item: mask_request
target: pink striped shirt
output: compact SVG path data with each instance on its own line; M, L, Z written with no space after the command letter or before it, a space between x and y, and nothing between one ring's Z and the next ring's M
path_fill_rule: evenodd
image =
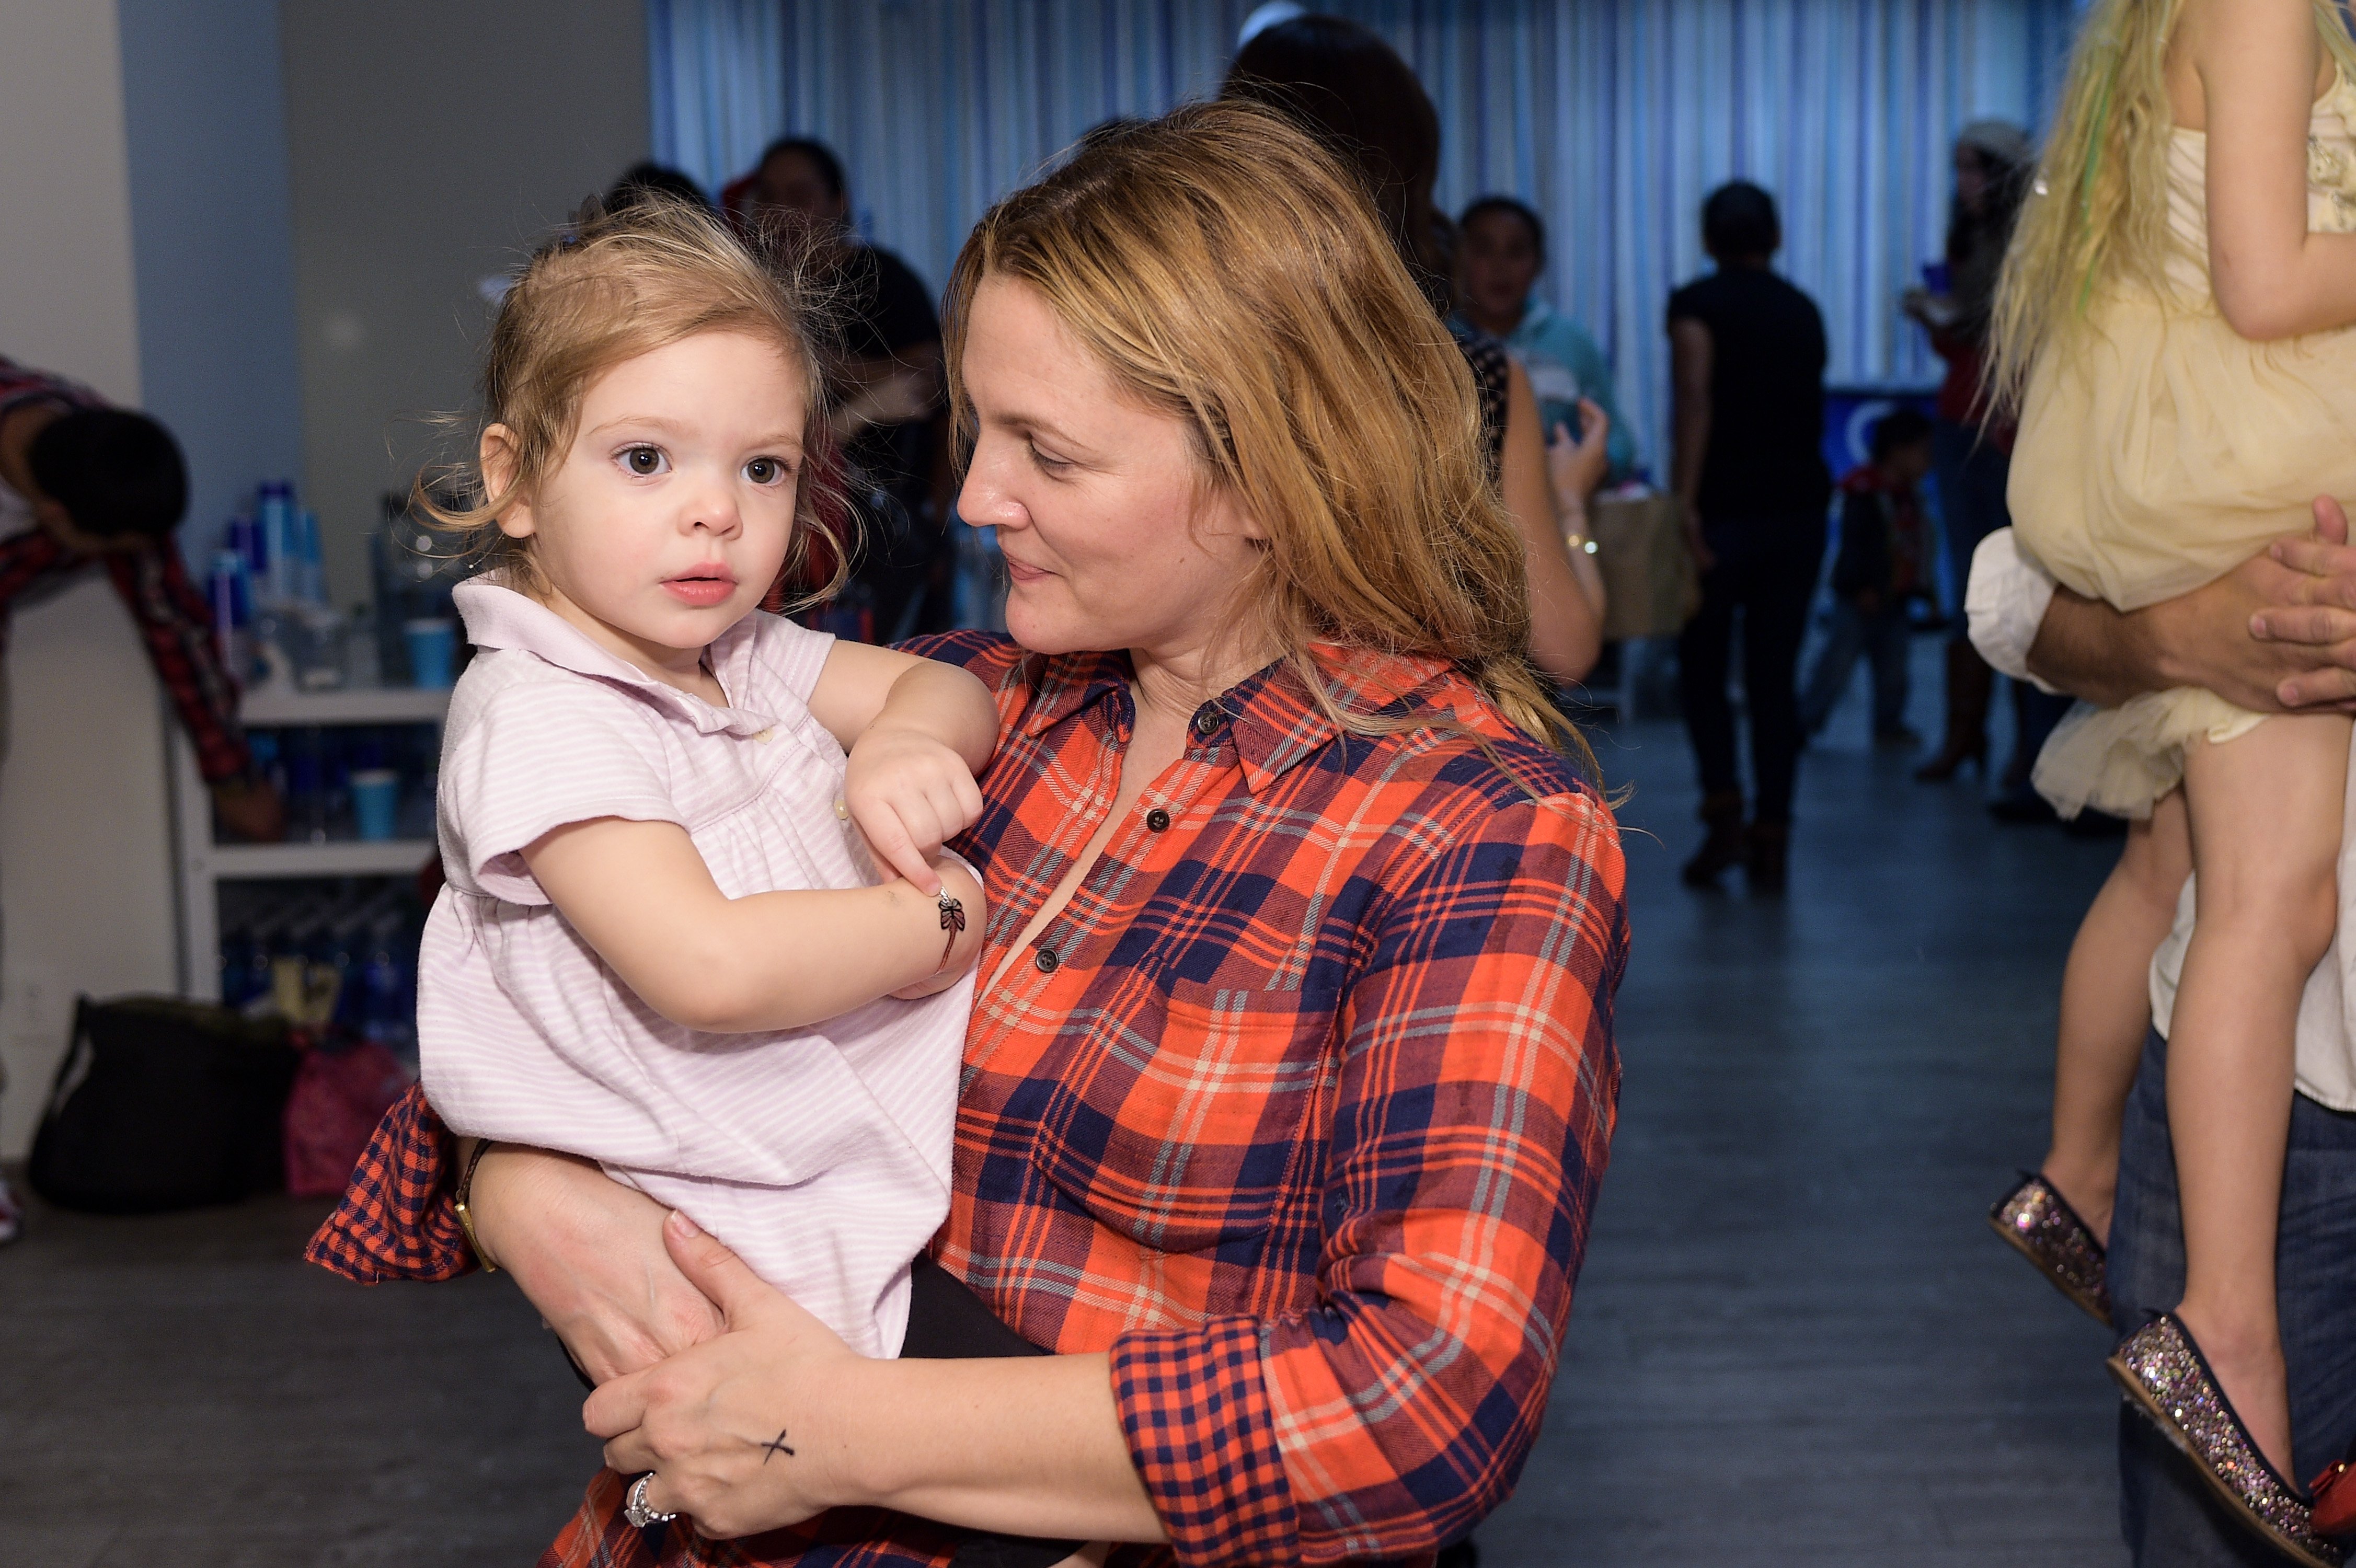
M506 588L477 581L455 591L477 655L452 695L439 782L440 842L448 884L429 918L421 961L419 1026L424 1090L455 1132L579 1153L723 1238L755 1270L872 1357L896 1354L906 1321L908 1266L946 1216L958 1066L973 980L921 1001L880 1000L813 1028L733 1036L673 1025L632 994L548 901L519 851L557 827L600 817L672 822L686 829L723 894L869 886L879 879L860 837L840 807L845 753L806 706L834 639L757 612L712 644L709 663L732 705L720 709L647 677L547 609Z

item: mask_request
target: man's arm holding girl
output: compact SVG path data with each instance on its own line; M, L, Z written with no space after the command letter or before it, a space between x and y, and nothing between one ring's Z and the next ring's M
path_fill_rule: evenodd
M2111 707L2144 692L2198 685L2254 711L2356 708L2356 555L2340 503L2327 497L2316 501L2314 533L2285 537L2225 576L2184 595L2129 613L2056 586L2014 551L2008 534L1991 536L1975 564L1970 606L1973 639L1990 664L2098 704Z

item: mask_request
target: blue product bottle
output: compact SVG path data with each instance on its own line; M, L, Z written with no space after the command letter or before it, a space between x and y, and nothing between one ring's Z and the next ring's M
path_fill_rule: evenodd
M239 553L246 567L249 592L262 580L267 565L265 543L259 519L253 516L242 515L231 518L228 526L225 547Z
M296 568L295 553L297 528L290 482L265 482L257 492L257 513L265 560L262 598L267 603L283 603L294 596Z
M293 586L296 597L307 603L327 604L317 516L314 511L304 507L295 513L294 566L296 581Z

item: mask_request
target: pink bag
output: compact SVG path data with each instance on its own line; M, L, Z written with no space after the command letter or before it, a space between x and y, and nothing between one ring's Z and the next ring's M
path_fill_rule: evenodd
M377 1125L414 1080L411 1067L376 1042L362 1040L348 1044L316 1046L303 1052L284 1113L284 1134L286 1189L294 1195L311 1197L341 1195Z

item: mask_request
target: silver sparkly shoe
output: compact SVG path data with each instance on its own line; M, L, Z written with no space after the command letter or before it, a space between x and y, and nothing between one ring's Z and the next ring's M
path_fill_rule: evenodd
M2309 1500L2279 1475L2257 1447L2221 1389L2190 1333L2173 1314L2164 1314L2126 1339L2105 1363L2128 1397L2195 1466L2219 1500L2287 1556L2312 1568L2342 1568L2344 1551L2314 1530Z
M2112 1309L2105 1281L2106 1251L2059 1191L2038 1173L2024 1173L2023 1179L1989 1211L1990 1228L2025 1257L2067 1297L2106 1327L2112 1323Z

